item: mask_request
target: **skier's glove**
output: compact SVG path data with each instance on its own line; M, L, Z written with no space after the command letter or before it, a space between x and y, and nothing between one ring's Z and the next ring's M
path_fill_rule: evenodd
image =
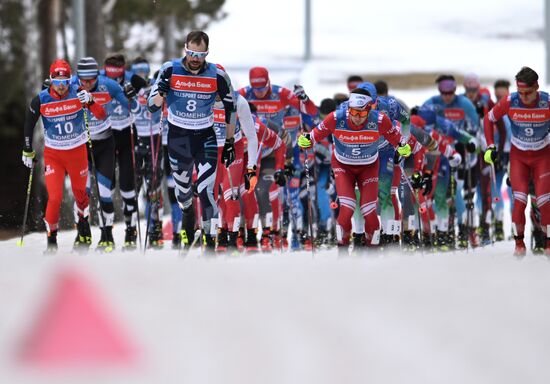
M494 164L494 163L497 159L498 153L495 146L494 145L490 145L487 149L484 154L484 159L486 163L490 164Z
M290 161L285 164L284 169L285 175L289 178L293 176L296 169L294 166L291 161Z
M253 166L253 168L247 168L247 170L244 176L244 182L245 188L248 192L252 192L257 184L256 167L257 166Z
M409 144L402 144L400 143L396 149L400 156L406 158L410 156L412 152L411 148Z
M294 85L294 91L293 89L294 94L298 97L299 100L304 101L304 102L308 100L308 97L304 90L303 86L299 85Z
M432 190L433 186L432 179L432 171L430 170L426 170L423 175L422 182L424 191L423 194L425 196L429 194Z
M477 148L476 144L476 140L473 138L465 145L466 149L469 153L473 153L476 152L476 148Z
M414 189L418 189L422 188L423 180L422 181L423 178L421 173L417 171L416 171L412 174L411 179L411 184Z
M77 93L77 96L80 102L85 105L89 105L93 103L93 98L92 94L87 91L83 89Z
M168 78L161 78L157 85L158 92L160 96L165 97L168 93L170 89L169 80Z
M222 152L222 163L227 167L232 163L233 163L235 159L235 155L234 138L229 138L224 141L226 142L225 143Z
M462 161L462 159L461 155L457 152L455 152L449 159L449 164L451 168L455 168L459 166Z
M284 187L286 183L286 179L284 171L281 169L274 172L274 181L280 186Z
M31 149L29 150L27 149L26 151L25 148L22 152L22 159L23 163L26 167L31 168L33 167L33 163L35 158L35 151Z
M136 89L129 83L125 83L124 86L124 93L127 99L129 99L129 100L133 98L137 95Z
M312 144L311 138L309 133L307 133L299 136L298 140L298 144L301 148L306 149L307 149L311 148Z

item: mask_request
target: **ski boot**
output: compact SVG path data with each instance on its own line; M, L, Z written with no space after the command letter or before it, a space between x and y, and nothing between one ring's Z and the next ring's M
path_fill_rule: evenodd
M546 246L544 254L545 256L550 257L550 238L546 238Z
M149 230L149 247L151 248L158 249L162 249L163 245L163 239L162 226L161 222L157 221L153 221L150 229Z
M465 224L459 224L457 244L460 249L464 249L468 248L468 230Z
M524 237L523 235L521 236L514 236L515 244L514 256L521 257L525 256L526 254L526 247L524 241Z
M272 249L270 234L270 230L268 229L263 229L260 241L260 244L262 252L271 252L273 248Z
M300 235L300 242L304 250L309 251L310 251L313 249L313 245L311 239L311 238L307 233L303 232Z
M366 245L366 242L365 233L352 233L352 244L354 248L363 247L367 246Z
M207 255L213 255L215 251L216 247L216 237L210 234L203 234L202 238L203 240L204 250Z
M244 244L245 250L246 248L247 253L252 253L259 252L260 248L258 243L257 234L257 230L254 228L250 229L247 229L246 234L246 240Z
M503 229L503 222L501 221L495 221L494 225L494 229L495 241L502 241L506 238L505 237Z
M533 240L531 244L531 246L533 254L543 254L545 250L546 242L546 238L544 232L539 228L535 227L532 231L532 236Z
M124 244L123 249L130 250L136 249L137 245L137 229L135 226L127 225L125 232Z
M456 235L454 225L451 229L451 226L450 226L447 232L446 241L447 245L451 251L456 249Z
M78 222L76 223L77 233L73 246L74 249L80 251L87 251L91 244L92 239L90 225L87 217L79 216Z
M413 230L408 230L403 232L403 237L402 246L403 250L408 251L415 251L418 247L419 245L418 232Z
M44 254L48 255L52 255L56 253L58 249L57 238L57 230L53 230L53 231L47 233L47 247L45 251L44 250Z
M441 252L446 252L450 250L449 246L447 244L447 232L445 231L441 231L437 230L436 233L436 241L438 250L443 251Z
M172 241L172 249L177 250L181 249L182 243L182 238L181 233L177 232L173 232Z
M223 228L218 228L217 244L216 248L216 252L219 253L224 253L227 251L228 247L228 233L227 229Z
M432 241L431 234L426 232L422 232L421 245L422 248L428 250L430 250L432 247Z
M479 236L481 240L481 246L490 245L492 242L490 237L489 224L486 223L482 223L478 228L477 233Z
M317 236L314 242L315 246L318 247L324 246L327 245L328 241L328 232L324 229L319 229L317 233Z
M237 232L228 232L228 236L227 247L228 252L232 255L236 255L243 249L242 245L240 249L239 250L238 243L238 237L239 233Z
M245 231L243 227L240 227L238 232L237 239L237 249L240 251L244 251L245 247L244 245L245 243Z
M112 226L106 226L101 228L101 236L96 249L98 251L104 252L108 253L113 251L114 249L114 241L112 231Z
M273 243L273 249L280 250L284 249L283 248L283 241L279 231L278 230L274 230L272 231L271 232L271 236Z

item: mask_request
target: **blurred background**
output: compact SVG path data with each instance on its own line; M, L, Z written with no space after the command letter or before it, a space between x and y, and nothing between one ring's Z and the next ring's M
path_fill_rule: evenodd
M139 55L145 56L156 70L168 58L180 56L186 34L193 29L204 29L211 37L209 61L223 64L228 71L236 88L247 85L249 67L264 65L270 70L272 83L283 85L302 84L311 98L317 102L338 92L346 92L345 79L355 73L369 80L386 79L391 92L411 106L422 102L436 91L434 81L440 73L452 73L460 80L466 72L478 72L484 86L490 86L498 78L511 79L522 66L527 65L537 70L544 84L548 78L545 69L545 0L490 0L486 1L464 0L457 4L428 0L409 1L397 0L376 3L357 0L327 1L313 0L265 2L235 0L1 0L0 5L0 77L4 79L0 108L0 144L2 156L0 194L0 237L11 236L21 224L28 172L21 162L22 133L25 111L30 100L38 91L52 61L58 57L66 58L74 65L81 56L94 56L100 64L108 52L122 51L129 61ZM39 179L33 186L30 229L41 229L45 194L42 183ZM66 201L61 226L71 226L71 201ZM40 129L36 128L35 148L40 149Z

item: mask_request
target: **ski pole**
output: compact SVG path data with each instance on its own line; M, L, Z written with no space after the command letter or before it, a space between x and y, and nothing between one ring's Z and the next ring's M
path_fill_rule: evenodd
M156 190L158 158L158 154L160 150L160 143L161 133L158 133L156 147L155 149L155 142L153 137L152 124L152 117L151 115L150 128L150 140L151 146L152 168L153 173L151 178L150 191L150 195L148 192L150 207L147 216L146 232L145 237L144 254L147 247L147 243L149 231L149 227L153 208L153 205L157 203L157 192Z
M85 108L83 108L83 113L85 125L86 130L88 139L88 148L89 148L92 167L92 173L94 176L94 184L96 191L98 202L99 217L101 222L100 224L100 228L102 223L104 227L106 222L103 215L103 211L101 205L101 200L100 193L99 184L97 176L97 171L95 161L95 157L93 151L93 147L90 129L89 128L88 117L87 112Z
M310 238L312 250L312 256L315 256L315 246L313 240L313 224L312 209L310 189L310 169L308 161L308 151L305 151L305 161L306 183L306 187L308 198L308 224L310 234Z
M134 190L136 203L137 223L137 228L139 243L140 253L142 250L142 241L140 220L139 205L139 192L137 178L136 165L135 152L134 131L133 129L134 125L131 121L130 128L130 135L131 149L132 163L134 178ZM128 110L130 115L132 115L131 108L129 103Z
M30 169L28 184L27 186L26 199L24 211L23 221L22 225L21 236L17 243L18 246L23 246L23 239L25 234L27 218L31 192L33 176L34 171L35 161L33 160L32 166Z
M490 175L492 183L493 189L496 195L493 200L494 200L495 203L498 203L499 201L497 184L496 183L496 175L494 163L493 163L491 164L490 165Z

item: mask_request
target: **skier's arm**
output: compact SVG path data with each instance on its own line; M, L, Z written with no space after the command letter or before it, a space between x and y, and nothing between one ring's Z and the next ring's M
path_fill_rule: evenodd
M298 98L290 89L286 88L281 88L281 100L284 104L289 105L295 108L301 112L307 114L311 116L316 116L318 113L318 108L309 97L303 101Z
M107 118L107 114L103 106L100 104L92 100L93 101L85 106L85 107L89 109L95 117L99 120L104 120Z
M390 119L384 113L379 113L378 118L378 125L379 131L384 137L392 146L397 147L402 139L402 136L392 123Z
M159 73L151 89L148 100L148 108L151 113L156 112L161 107L164 100L164 97L160 95L159 90L159 83L163 83L161 87L169 87L172 74L172 62L165 62L159 71Z
M225 113L226 127L226 139L232 139L234 135L236 119L236 104L233 96L234 94L230 79L226 72L219 66L217 66L217 93L221 100L224 106Z
M241 128L244 134L247 139L248 159L248 163L247 167L252 168L255 164L254 162L257 157L258 145L258 139L256 133L255 127L255 123L251 113L250 108L246 100L240 94L237 98L237 113L240 123Z
M503 98L494 106L484 118L484 132L487 143L487 146L494 145L494 123L501 119L508 113L510 105L510 97L508 96L507 98Z
M25 117L24 130L24 150L28 152L32 152L32 146L33 134L35 126L40 116L40 109L41 103L38 95L32 99L28 109L27 109Z
M313 146L316 142L320 142L334 132L336 125L336 116L334 112L330 112L320 124L311 131L310 138Z
M275 164L275 170L283 170L284 168L286 153L286 146L284 142L279 138L281 137L276 136L276 141L274 146Z

